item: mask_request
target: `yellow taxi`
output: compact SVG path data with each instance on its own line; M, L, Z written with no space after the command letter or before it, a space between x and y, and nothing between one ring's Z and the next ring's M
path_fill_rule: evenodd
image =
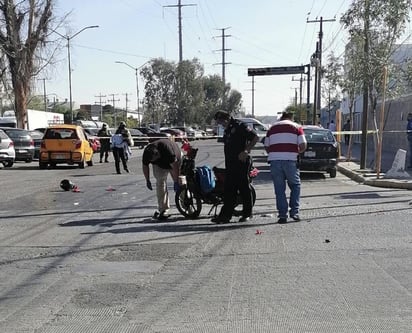
M44 133L43 139L41 143L39 158L39 168L44 170L47 166L54 167L58 164L67 164L71 165L78 164L79 168L84 168L86 163L89 167L93 165L92 156L93 158L93 150L91 144L88 140L87 135L83 127L76 125L63 124L59 125L53 125L47 128Z

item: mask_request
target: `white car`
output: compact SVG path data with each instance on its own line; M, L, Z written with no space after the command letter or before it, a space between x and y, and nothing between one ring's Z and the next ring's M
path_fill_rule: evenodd
M0 129L0 162L6 167L10 167L14 164L15 158L15 153L14 144L13 142L7 135L4 131Z
M267 126L262 123L258 120L254 118L235 118L237 119L254 129L259 137L259 142L264 143L264 142L266 135L268 129Z

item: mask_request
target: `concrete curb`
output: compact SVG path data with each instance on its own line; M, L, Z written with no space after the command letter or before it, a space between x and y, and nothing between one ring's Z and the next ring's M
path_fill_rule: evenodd
M338 171L349 178L359 183L371 186L387 188L394 188L412 190L412 179L371 179L371 177L376 177L376 172L374 175L373 171L366 172L359 169L359 165L355 163L351 162L340 162L337 166ZM368 174L370 176L364 176Z

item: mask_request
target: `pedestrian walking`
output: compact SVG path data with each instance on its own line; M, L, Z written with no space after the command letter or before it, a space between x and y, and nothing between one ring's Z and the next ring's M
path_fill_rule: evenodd
M409 113L407 119L407 138L409 145L409 163L408 168L412 168L412 113Z
M350 131L350 121L349 118L345 124L344 123L343 130L345 132ZM347 145L348 147L350 139L350 135L348 134L344 134L344 137L345 145Z
M227 223L231 220L236 202L237 194L239 192L242 199L243 207L242 215L238 222L246 222L252 218L252 212L253 202L252 193L250 187L250 183L249 174L252 162L250 154L251 149L255 146L259 139L256 131L242 122L233 118L226 112L220 111L216 113L214 118L218 124L225 128L223 137L224 147L225 164L224 199L223 206L218 216L213 218L211 222L218 223Z
M99 138L101 144L100 151L100 163L102 163L104 157L104 162L108 163L110 161L108 160L110 149L110 138L111 136L106 124L103 124L101 129L99 130L97 135Z
M273 125L268 131L265 140L265 148L268 154L268 162L270 166L272 180L276 197L276 205L278 212L278 223L287 223L288 213L288 207L290 208L289 215L294 221L300 221L299 209L300 207L300 191L301 187L300 174L298 166L298 154L306 150L307 145L302 126L292 121L292 114L287 112L283 112L281 119ZM286 195L286 183L290 190L289 205Z
M336 131L336 123L335 125L334 120L330 120L332 121L328 124L328 129L333 132L337 132ZM334 134L336 133L332 133Z
M131 136L130 131L126 128L126 124L122 121L119 126L115 133L111 139L112 149L115 162L115 167L117 174L121 174L120 167L120 161L122 162L123 168L129 174L129 170L127 164L130 154L131 156L131 151L130 147L133 146L133 140Z
M160 220L168 219L169 215L169 211L170 207L169 198L167 187L167 178L170 173L174 183L174 190L175 192L179 190L179 183L178 183L182 158L182 154L179 146L174 142L168 139L159 139L145 146L142 158L142 168L143 174L146 180L146 186L149 190L153 189L150 177L150 170L149 165L152 164L153 174L156 181L156 192L158 203L158 210L154 213L153 217Z

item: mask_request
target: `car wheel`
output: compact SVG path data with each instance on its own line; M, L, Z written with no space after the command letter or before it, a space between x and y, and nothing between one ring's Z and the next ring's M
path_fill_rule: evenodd
M47 163L39 162L39 168L42 169L46 169L47 167Z
M337 169L331 169L329 172L331 178L335 178L337 174Z
M25 162L26 163L31 163L32 162L32 158L28 158L30 159L26 159Z
M89 161L87 161L87 166L93 166L93 161L91 160Z
M79 163L79 167L80 169L84 169L85 168L85 164L84 160Z
M12 167L14 163L13 161L3 161L5 162L1 162L3 163L4 167Z

